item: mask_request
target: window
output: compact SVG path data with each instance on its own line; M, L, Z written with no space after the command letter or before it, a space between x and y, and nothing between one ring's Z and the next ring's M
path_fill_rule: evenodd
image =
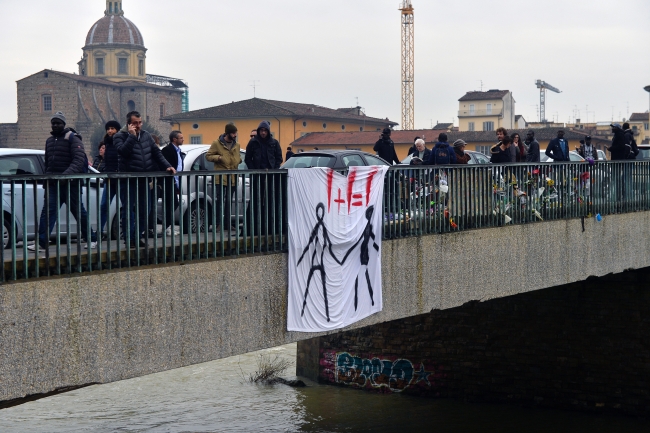
M391 164L387 164L387 162L377 157L369 155L364 155L365 159L366 159L368 164L374 166L384 166L389 165Z
M113 12L113 5L111 1L109 4L109 14L112 14Z
M305 155L300 153L295 155L285 162L282 168L300 168L323 167L330 167L334 165L336 158L328 155Z
M303 127L306 127L307 126L307 122L305 121L303 121L302 124Z
M468 125L468 131L475 131L475 123L473 122L469 122Z
M356 154L350 154L352 155L347 155L343 156L342 160L343 162L346 167L355 166L365 166L365 164L363 160L360 155Z
M492 114L492 105L493 104L490 103L486 104L486 114Z
M365 128L361 127L359 129L362 133L364 129Z
M632 127L632 130L636 133L638 128L637 127L636 125Z
M483 131L493 131L494 129L494 123L493 121L489 121L487 122L483 122Z
M474 104L470 104L469 107L469 111L470 115L474 115L475 113L475 106Z
M48 72L44 72L44 77L47 78L48 78L49 75Z
M96 74L101 75L105 74L104 65L104 58L97 58L96 60L95 58L96 66Z
M477 145L476 147L476 151L481 153L485 155L489 155L490 146L485 146Z
M326 129L327 128L327 124L325 123L323 123L322 127L323 125L323 129Z
M129 112L134 111L135 111L135 102L133 100L129 100L127 103L127 107Z
M192 125L192 128L196 130L197 129L199 128L199 124L196 124L196 123Z
M645 130L649 130L650 128L650 123L644 123L644 128Z
M144 60L140 59L138 63L138 74L141 76L145 75L144 74Z
M202 136L200 135L192 135L194 136L190 136L190 144L202 144Z
M127 59L125 58L119 58L118 61L118 74L122 74L125 75L128 73L127 68Z
M0 158L0 175L4 176L7 175L22 175L41 174L40 167L34 156L13 155L8 157Z
M165 115L165 105L166 104L162 103L160 105L160 118L163 118Z
M52 111L52 96L50 95L44 95L42 96L43 106L43 111Z
M344 130L345 130L345 125L341 125L341 129Z

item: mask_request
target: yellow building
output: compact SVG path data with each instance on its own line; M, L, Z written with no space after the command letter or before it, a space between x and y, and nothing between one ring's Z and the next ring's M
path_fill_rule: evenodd
M480 91L467 92L464 96L459 99L459 109L458 113L459 123L459 131L493 131L501 127L511 129L515 124L515 101L511 92L507 90L501 90L495 89L484 92Z
M360 107L337 109L332 109L314 105L253 98L232 103L168 116L164 118L175 129L182 131L187 141L192 144L209 144L224 133L225 125L232 122L238 127L239 140L244 146L248 141L250 131L256 129L261 121L265 120L271 123L271 132L284 149L298 138L312 132L379 131L386 127L392 127L398 124L387 119L367 117Z
M638 144L650 144L650 114L647 112L643 113L634 113L630 116L629 123L632 130L637 133L636 140Z

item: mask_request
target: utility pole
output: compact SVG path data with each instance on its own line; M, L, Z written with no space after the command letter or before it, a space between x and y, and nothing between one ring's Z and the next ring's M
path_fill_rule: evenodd
M402 52L401 61L402 75L401 73L402 89L401 95L402 99L402 130L414 130L414 10L411 0L403 0L400 8L402 29L401 40L401 46Z

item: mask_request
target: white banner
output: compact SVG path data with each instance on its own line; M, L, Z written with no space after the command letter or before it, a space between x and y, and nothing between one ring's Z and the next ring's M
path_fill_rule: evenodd
M344 327L382 310L381 259L381 233L383 220L382 199L387 166L358 167L351 167L347 177L327 168L289 169L288 178L289 268L288 272L289 284L287 326L288 331L317 332Z

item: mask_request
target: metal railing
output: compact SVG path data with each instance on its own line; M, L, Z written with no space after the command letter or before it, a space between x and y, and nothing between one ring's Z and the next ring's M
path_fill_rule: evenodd
M0 207L3 217L3 237L1 282L110 269L250 254L287 251L287 170L248 171L184 172L176 176L161 173L147 174L22 175L2 177L3 197ZM506 165L392 166L385 178L383 207L384 215L383 238L387 239L562 219L595 217L616 213L650 210L650 161L631 162L510 164Z

